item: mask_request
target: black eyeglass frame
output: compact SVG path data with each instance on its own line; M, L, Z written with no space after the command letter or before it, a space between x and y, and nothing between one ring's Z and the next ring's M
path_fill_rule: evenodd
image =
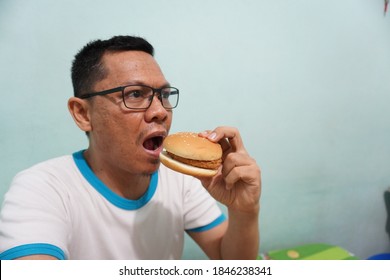
M175 87L167 86L166 86L159 88L154 88L146 85L138 84L129 84L131 85L127 85L114 88L105 90L99 92L89 93L83 95L78 98L83 99L85 99L90 98L96 96L101 96L121 91L122 95L122 100L126 108L136 110L147 110L151 105L155 96L157 92L159 96L157 96L161 103L164 108L169 110L177 107L179 102L179 89ZM126 105L125 98L125 93L124 89L131 86L140 86L145 87L151 89L153 94L152 95L148 106L144 108L135 108L129 107ZM167 88L175 90L177 95L177 100L175 106L168 107L164 106L164 104L162 100L162 91Z

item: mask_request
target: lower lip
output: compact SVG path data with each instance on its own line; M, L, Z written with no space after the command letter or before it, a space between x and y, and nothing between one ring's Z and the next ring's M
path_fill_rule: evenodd
M148 154L155 158L159 158L159 156L163 149L161 145L160 147L154 150L150 150L144 149Z

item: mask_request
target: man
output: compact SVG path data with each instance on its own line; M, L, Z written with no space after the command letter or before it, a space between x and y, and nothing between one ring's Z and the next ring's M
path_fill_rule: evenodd
M89 146L86 150L44 162L20 173L15 177L5 198L0 219L0 259L180 259L183 250L184 230L188 233L211 259L255 259L258 253L259 241L258 218L261 188L259 167L246 151L237 128L221 127L200 134L211 141L221 143L223 150L223 165L213 178L195 178L175 172L160 164L159 155L162 150L162 143L171 126L173 108L177 105L179 91L168 83L153 56L153 47L142 38L127 36L117 36L105 41L99 40L89 43L76 55L72 68L72 78L75 96L69 99L68 108L75 122L81 130L86 132L89 140ZM213 198L227 206L228 220L221 212Z

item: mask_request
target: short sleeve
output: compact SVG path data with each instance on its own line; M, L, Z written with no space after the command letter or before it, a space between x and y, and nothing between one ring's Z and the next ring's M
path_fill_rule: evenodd
M5 195L0 218L0 259L11 259L33 254L48 254L60 259L65 258L67 253L66 248L67 240L69 240L70 224L68 217L68 212L66 206L66 195L61 188L61 182L58 182L55 176L51 176L37 170L29 170L19 173L12 182L9 190Z
M189 177L186 184L184 201L185 225L185 229L189 231L203 231L208 230L222 223L226 218L219 207L218 203L211 196L207 191L201 184L199 180L195 178Z

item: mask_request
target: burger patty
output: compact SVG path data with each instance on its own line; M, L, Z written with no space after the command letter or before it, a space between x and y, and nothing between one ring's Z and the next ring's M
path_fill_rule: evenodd
M178 161L192 166L209 169L218 169L222 162L222 159L215 160L211 161L204 161L189 159L178 156L171 153L167 151L170 157Z

